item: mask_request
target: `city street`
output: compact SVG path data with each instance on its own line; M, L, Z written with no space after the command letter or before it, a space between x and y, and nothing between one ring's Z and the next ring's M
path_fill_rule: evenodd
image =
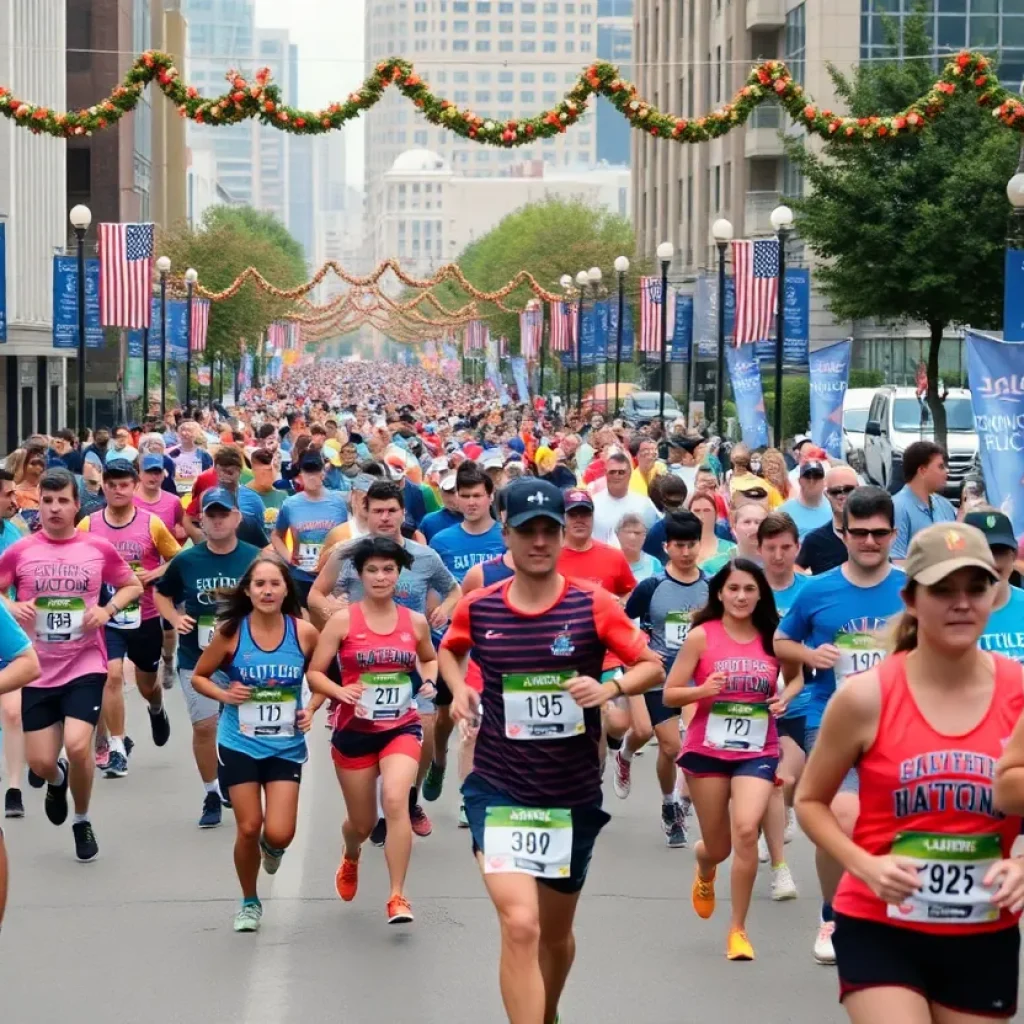
M411 926L387 926L384 915L386 876L382 851L367 846L356 902L345 906L333 893L342 803L333 774L322 716L311 734L313 753L304 778L297 838L273 881L260 875L265 912L259 935L234 934L230 927L239 895L232 865L233 822L229 811L220 830L202 832L195 827L202 799L180 690L168 694L173 736L163 750L153 748L139 697L129 692L129 730L137 742L129 777L120 781L97 778L93 819L101 849L99 862L83 866L74 861L70 825L55 830L44 818L41 791L26 790L27 818L5 823L11 862L11 895L0 943L0 988L3 1020L18 1024L127 1022L153 1024L271 1024L351 1021L357 1024L497 1024L504 1019L497 986L497 926L469 851L469 832L456 830L456 787L427 809L435 821L433 836L416 840L408 891L417 919ZM665 849L658 822L653 747L637 763L629 801L608 800L615 817L600 839L578 918L578 957L561 1010L564 1024L663 1024L709 1020L731 1024L756 1018L766 1024L830 1024L841 1021L834 970L815 965L810 952L817 920L812 852L801 836L787 849L802 899L777 905L770 902L767 869L759 876L749 928L759 958L752 964L729 964L724 957L729 872L723 872L718 914L702 923L690 909L693 853Z

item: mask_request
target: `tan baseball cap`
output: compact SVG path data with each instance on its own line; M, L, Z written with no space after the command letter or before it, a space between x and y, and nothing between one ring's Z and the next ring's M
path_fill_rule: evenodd
M995 581L999 578L989 545L983 533L975 527L962 523L949 522L928 526L913 536L903 568L907 577L925 586L932 586L961 568L976 567L987 571Z

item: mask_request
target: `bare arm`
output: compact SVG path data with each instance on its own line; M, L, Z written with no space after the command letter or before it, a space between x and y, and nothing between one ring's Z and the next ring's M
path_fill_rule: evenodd
M205 539L203 533L196 520L196 519L186 513L183 519L184 530L188 538L192 540L193 544L197 545Z
M0 695L20 689L39 678L41 672L35 649L31 646L18 655L0 670Z
M436 686L436 680L438 676L438 656L432 641L430 628L425 617L414 613L413 617L415 633L417 641L417 658L419 662L419 671L424 683L428 683Z
M231 658L237 648L237 634L229 638L224 636L221 630L216 629L209 645L202 651L193 672L192 681L193 688L202 695L222 703L239 704L246 698L252 689L234 681L229 689L225 689L214 682L211 677Z
M153 597L157 608L162 617L174 627L175 631L181 634L190 633L195 626L195 620L178 610L171 598L155 590Z
M701 686L691 685L699 661L706 649L706 634L702 627L698 626L690 630L682 647L678 653L670 670L662 696L663 703L670 707L684 707L716 694L723 688L724 678L723 673L712 673Z
M340 549L336 548L331 554L318 574L310 591L308 601L310 612L322 623L326 624L335 613L347 607L347 601L338 598L333 595L333 590L339 579L341 567Z
M1024 716L1018 720L997 764L994 788L995 804L999 810L1006 814L1024 814Z
M297 635L300 647L308 662L311 658L320 636L319 631L310 623L303 619L296 619ZM324 695L319 693L313 693L307 706L308 711L313 714L322 706L326 699Z
M336 657L348 633L349 625L349 613L347 608L332 615L320 635L307 670L307 680L312 692L337 701L347 703L356 703L363 689L361 682L342 687L330 680L326 673L331 663Z
M286 541L286 537L287 531L281 531L276 528L271 533L270 540L271 546L274 552L287 564L291 564L292 560L292 555L287 546Z

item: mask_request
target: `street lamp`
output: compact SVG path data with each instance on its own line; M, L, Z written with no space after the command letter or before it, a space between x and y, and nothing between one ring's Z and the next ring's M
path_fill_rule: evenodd
M668 269L674 255L674 245L670 242L666 241L659 244L656 251L657 257L661 264L660 355L660 390L659 413L662 428L664 432L665 415L664 411L667 369L666 361L667 317L668 304L667 300L668 284Z
M730 221L724 218L718 218L712 226L712 234L718 248L718 334L716 378L715 431L720 436L724 436L724 416L723 409L725 385L726 301L726 269L725 264L727 248L733 237L733 227Z
M782 409L783 403L782 388L784 351L786 239L793 225L793 214L790 208L781 204L773 210L770 216L770 221L778 236L778 281L775 360L775 399L774 422L774 445L781 450L782 442Z
M627 256L618 256L614 262L614 268L617 274L618 282L618 309L615 372L615 401L614 414L617 419L620 412L620 371L623 335L624 305L624 280L630 266Z
M577 311L576 352L577 386L577 401L576 408L579 415L582 407L582 341L583 319L585 290L590 278L587 271L581 270L576 274L576 282L579 292Z
M597 303L599 295L599 290L603 275L600 267L594 266L588 272L588 278L592 292L593 304L592 314L593 322L593 336L594 380L594 384L596 389L598 377L597 367L603 362L605 368L603 384L607 386L607 361L605 357L606 353L597 349L598 333L598 326L597 322L598 310Z
M73 207L68 215L77 240L78 365L77 390L77 427L80 434L85 428L86 321L85 308L85 268L84 245L85 235L91 223L91 211L87 206L79 204Z
M156 265L160 278L160 312L161 324L160 347L160 376L161 386L160 409L161 421L166 415L166 340L167 328L166 305L166 281L171 268L171 261L169 257L161 256L156 260Z
M198 273L194 268L188 268L184 274L187 290L186 353L186 370L184 410L187 414L190 405L191 354L192 348L193 296L194 287L198 279Z
M571 361L564 361L562 364L562 369L565 375L565 405L567 410L569 405L571 386ZM568 315L569 306L568 302L570 298L573 284L573 279L571 275L567 274L563 274L560 279L560 284L566 295L566 310ZM566 338L566 344L568 345L568 340L571 335L571 325L565 322ZM563 357L559 357L561 362Z

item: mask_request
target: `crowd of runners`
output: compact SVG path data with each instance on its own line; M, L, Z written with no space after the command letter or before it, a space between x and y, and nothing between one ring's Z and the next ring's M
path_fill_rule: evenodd
M680 422L627 427L606 409L554 412L543 400L519 405L418 369L354 361L293 370L284 380L239 397L237 408L173 414L75 436L29 437L0 470L0 698L6 819L37 813L22 784L44 789L42 811L56 827L72 819L73 856L85 863L99 856L101 827L89 815L94 780L120 778L175 730L191 730L199 829L235 819L234 861L242 900L230 924L239 933L261 928L260 869L273 876L293 839L309 745L327 742L345 807L334 887L342 902L356 900L366 842L383 847L390 884L380 897L391 925L414 921L407 885L415 838L431 835L430 806L448 786L461 790L459 817L499 920L501 999L512 1024L552 1024L575 954L573 920L599 836L619 800L645 800L668 848L692 850L692 912L715 918L717 869L729 863L731 897L717 938L730 962L750 961L763 937L748 933L747 916L759 865L770 871L772 900L820 889L821 919L806 954L838 971L840 996L851 1021L961 1024L1015 1015L1024 866L1011 852L1024 812L1024 592L1018 589L1019 546L1007 516L981 503L959 513L931 497L945 482L945 453L929 440L912 444L903 459L909 497L871 487L801 436L784 451L723 445ZM816 847L817 879L793 878L784 849L801 829ZM147 708L151 737L126 736L126 679ZM658 792L632 792L634 759L650 745ZM6 855L0 838L0 921L7 889Z

